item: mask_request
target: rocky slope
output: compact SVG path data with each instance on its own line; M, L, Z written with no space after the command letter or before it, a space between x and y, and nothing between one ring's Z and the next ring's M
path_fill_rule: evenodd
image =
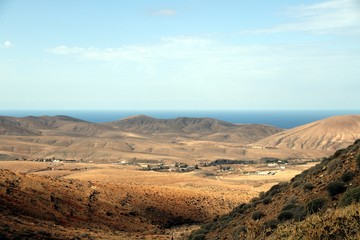
M0 239L130 239L154 236L147 239L168 239L169 235L165 233L165 230L179 225L205 222L220 214L230 211L234 204L223 200L223 196L217 196L199 191L171 186L166 187L131 183L118 183L114 181L87 181L35 175L30 173L26 174L0 169Z
M357 239L360 234L360 214L357 210L351 212L352 216L346 219L340 217L347 211L342 208L360 201L360 140L357 140L354 144L345 149L337 151L333 156L326 158L317 165L292 178L290 182L285 182L274 186L268 191L252 199L249 203L238 206L229 214L217 219L204 226L199 230L193 233L190 239L306 239ZM313 226L307 230L302 230L302 226ZM289 226L296 223L297 228ZM326 212L334 213L330 217ZM314 225L314 221L318 222L318 227ZM320 227L328 225L325 230ZM316 217L311 216L316 213Z

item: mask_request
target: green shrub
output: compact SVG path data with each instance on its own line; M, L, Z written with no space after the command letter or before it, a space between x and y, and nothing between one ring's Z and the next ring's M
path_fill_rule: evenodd
M336 169L341 167L343 163L341 159L333 159L332 162L331 160L327 166L328 172L331 173L335 171Z
M289 220L291 220L293 217L293 212L289 210L284 211L280 212L280 213L277 218L279 221L283 222Z
M306 209L304 205L298 205L296 208L292 209L293 215L293 219L296 221L300 221L304 220L307 214Z
M281 211L291 210L297 207L297 204L293 203L287 203L289 204L285 204L282 209Z
M287 203L286 201L285 205L287 204L294 203L292 204L297 204L298 202L298 198L296 196L292 195L287 199Z
M266 214L261 211L256 211L252 214L252 218L254 221L259 220L263 217L266 216L264 215Z
M345 183L343 182L337 181L333 181L335 182L330 182L327 186L327 190L329 194L330 197L333 197L339 194L344 192L346 189Z
M269 229L273 230L277 228L278 224L280 223L278 219L273 219L271 220L270 220L264 223L264 227L265 229Z
M325 164L320 163L314 166L309 169L309 174L314 175L316 175L322 172L324 165Z
M272 202L272 201L271 197L265 197L262 201L263 204L266 205Z
M316 198L311 200L308 202L307 203L307 212L311 214L318 212L325 207L326 201L326 199L321 197L320 198Z
M314 188L313 184L312 184L308 182L303 185L303 190L306 192L310 191Z
M356 202L360 202L360 186L354 188L352 188L348 190L345 192L340 200L339 206L344 207Z
M292 187L295 188L301 185L302 183L302 181L295 181L292 183Z
M352 180L356 174L355 172L351 171L347 171L343 173L341 177L341 180L345 182L348 182Z
M282 212L291 212L292 214L292 219L299 221L303 220L307 214L306 211L305 206L301 204L298 204L297 200L293 198L294 199L290 199L284 206L281 211Z
M346 153L346 149L340 149L338 150L334 153L333 158L336 158L345 153Z

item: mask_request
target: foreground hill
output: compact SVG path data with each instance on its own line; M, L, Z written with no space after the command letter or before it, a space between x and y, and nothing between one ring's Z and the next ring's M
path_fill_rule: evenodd
M360 115L349 115L345 116L337 116L317 121L285 131L276 134L258 141L256 144L260 146L295 149L306 149L329 150L334 151L338 149L343 148L349 145L357 139L360 138Z
M159 136L167 136L172 135L180 137L186 137L204 140L221 141L235 141L243 143L250 143L282 131L284 129L277 128L272 126L256 124L246 124L238 125L216 119L208 118L195 118L181 117L173 119L158 119L143 115L130 117L117 121L106 124L121 130L131 132L152 134Z
M170 239L172 229L178 225L202 223L228 212L239 203L249 199L254 188L250 186L241 186L223 183L215 179L206 179L194 173L173 173L141 172L111 165L75 163L54 165L53 163L16 161L0 166L0 168L7 167L13 171L0 169L0 239ZM225 199L223 195L225 191L229 193Z
M274 186L268 191L252 199L249 203L238 206L230 213L204 226L199 230L193 233L190 239L320 239L360 239L360 214L357 207L345 207L360 201L360 140L357 140L354 144L345 149L337 151L333 156L325 159L317 165L292 178L290 182L285 182Z

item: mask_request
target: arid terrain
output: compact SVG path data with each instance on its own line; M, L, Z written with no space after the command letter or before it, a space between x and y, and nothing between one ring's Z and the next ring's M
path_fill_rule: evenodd
M339 150L329 158L324 158L322 162L294 177L289 181L272 186L269 190L260 194L247 203L241 204L230 213L214 221L202 226L200 230L194 231L189 239L320 239L359 239L360 215L359 211L360 193L360 139L345 149Z
M0 206L0 238L39 239L186 239L190 232L202 224L221 218L240 205L247 202L278 183L287 181L320 162L323 157L329 156L360 135L360 116L347 116L331 118L289 130L285 130L265 125L237 125L213 119L178 118L169 120L157 119L141 115L109 123L97 124L65 116L16 118L10 117L0 117ZM220 232L207 235L219 236Z
M337 149L345 147L359 137L358 127L360 116L343 116L326 119L293 129L287 130L265 125L251 124L237 125L213 119L203 118L156 119L141 115L109 123L97 124L66 116L50 116L17 118L11 117L0 117L0 159L6 160L50 158L84 160L89 161L104 162L144 160L148 159L163 161L167 163L182 162L193 164L203 161L212 161L220 158L231 159L259 159L263 157L290 158L305 158L309 159L318 158L329 155Z

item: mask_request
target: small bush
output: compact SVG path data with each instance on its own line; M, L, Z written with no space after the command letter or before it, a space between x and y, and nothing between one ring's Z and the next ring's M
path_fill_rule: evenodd
M293 217L293 212L289 210L284 211L280 212L280 213L277 218L279 221L284 222L292 219Z
M266 216L264 215L266 214L261 211L256 211L252 214L252 218L254 221L259 220L263 217Z
M360 153L356 158L356 163L358 168L360 169Z
M343 163L341 159L333 159L332 162L331 160L327 166L328 172L331 173L335 171L336 169L341 167Z
M351 171L347 171L343 173L341 177L341 180L345 182L348 182L352 180L356 174L355 172Z
M299 221L303 220L307 214L306 210L304 205L298 203L296 197L293 197L285 204L281 211L282 212L291 212L292 214L292 219Z
M326 199L324 198L317 198L310 200L307 204L307 212L311 214L318 212L325 207L326 201Z
M314 187L313 184L312 184L308 182L304 184L303 189L305 192L311 191Z
M292 187L295 188L301 185L302 183L302 181L295 181L292 183Z
M193 240L205 240L205 234L201 233L197 233L199 234L196 234L189 239Z
M259 193L259 199L261 200L265 198L266 197L265 192L264 193L263 191Z
M292 209L293 215L293 219L296 221L300 221L304 220L307 214L306 209L304 205L298 205L296 208Z
M345 153L346 153L346 149L340 149L338 150L334 153L333 158L336 158Z
M284 205L281 211L291 210L297 207L297 204L293 203L289 203L285 205Z
M330 182L327 186L327 190L329 194L330 197L333 197L339 194L344 192L346 189L345 183L343 182L337 181L333 181L335 182Z
M309 174L313 175L317 175L322 172L324 165L321 163L318 164L314 166L309 169Z
M353 188L348 190L345 192L340 200L339 206L344 207L356 202L360 202L360 186Z
M235 215L241 214L245 212L245 211L251 207L251 205L249 204L243 203L241 204L235 208L233 208L235 209L231 212Z
M269 229L273 230L276 229L279 223L279 220L275 219L271 219L273 220L270 220L264 223L264 227L265 229Z
M287 204L294 203L292 204L297 204L298 202L298 198L295 196L293 195L288 198L286 204L285 202L285 206Z
M265 206L266 205L272 202L272 199L269 197L265 197L262 202Z

